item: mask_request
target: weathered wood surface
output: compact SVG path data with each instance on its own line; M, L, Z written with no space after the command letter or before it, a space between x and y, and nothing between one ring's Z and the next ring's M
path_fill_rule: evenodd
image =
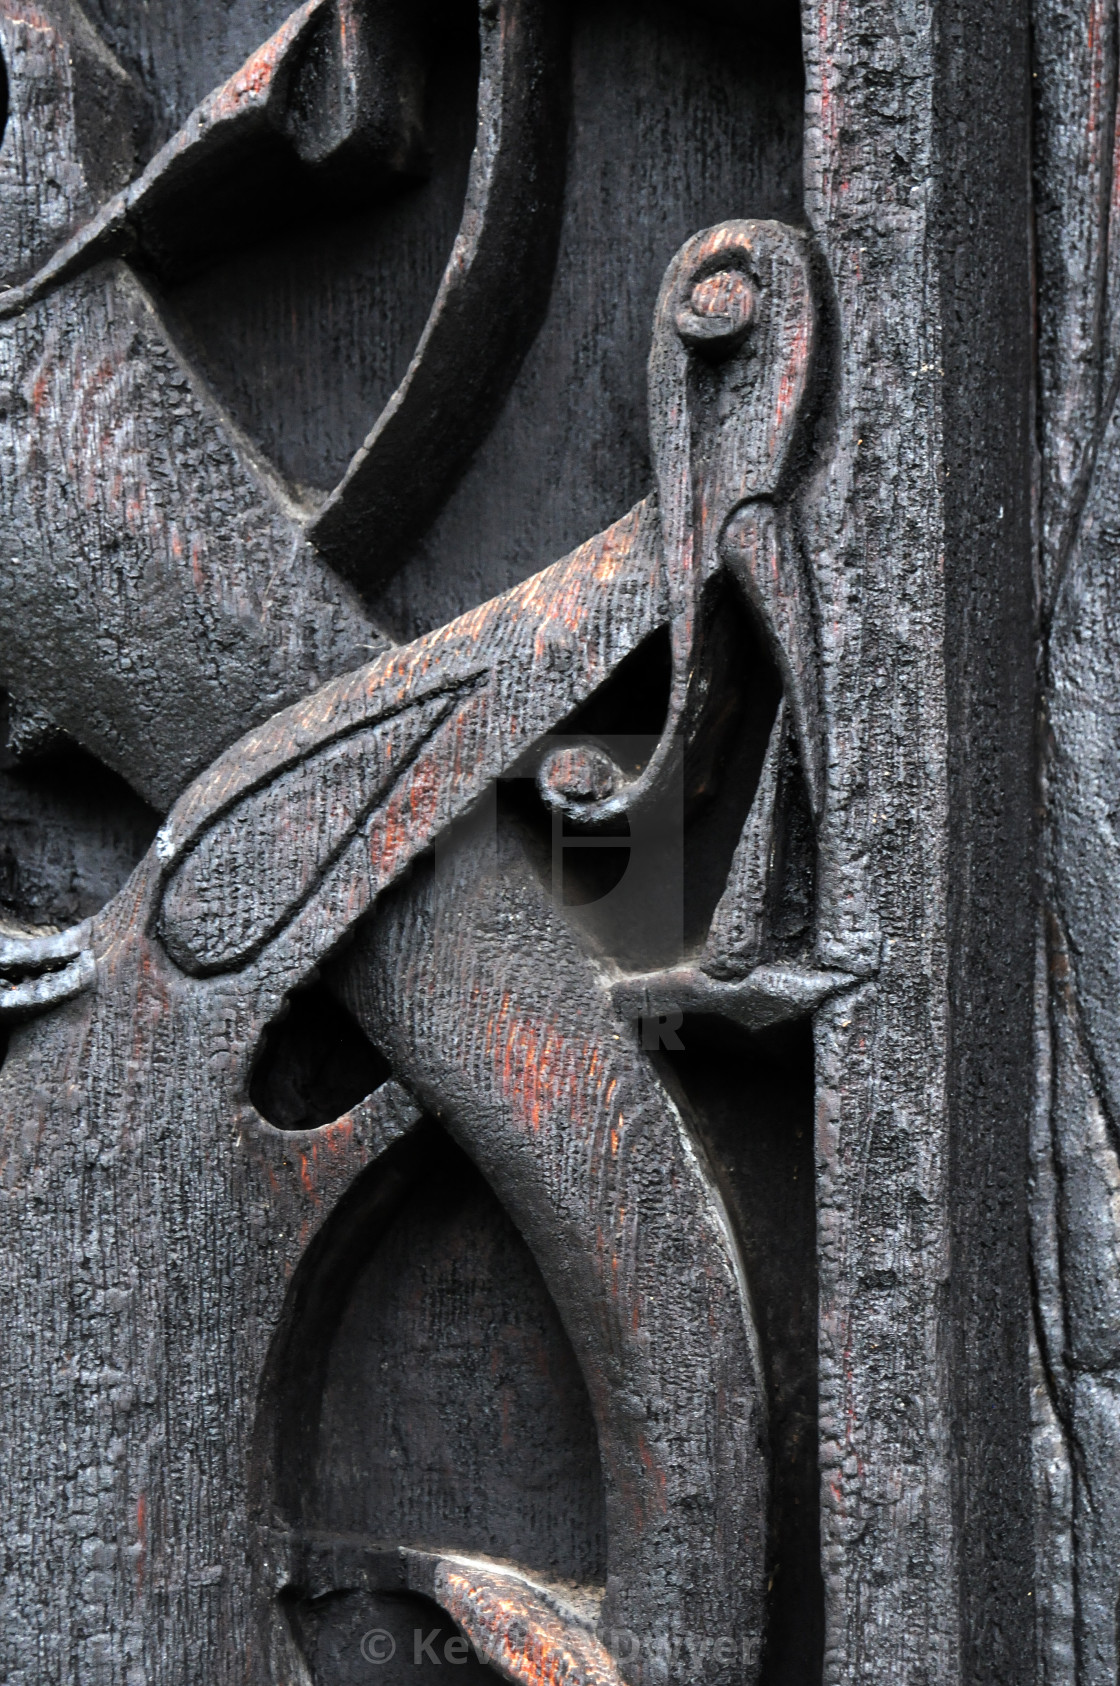
M355 662L379 640L358 604L323 566L323 558L368 586L393 567L401 544L485 431L537 323L551 270L564 118L558 14L528 3L483 16L478 132L460 232L409 369L333 494L300 509L297 492L252 461L174 347L135 266L166 278L242 238L243 206L276 176L290 196L330 190L339 171L398 174L417 166L395 123L383 134L377 79L400 80L393 55L371 55L359 27L322 0L308 0L263 48L197 109L136 180L100 207L93 199L66 32L23 7L8 7L4 40L13 68L5 154L14 197L5 271L4 482L8 492L3 612L9 631L5 678L162 806L229 740L229 718L244 725ZM192 713L194 762L178 759L176 713ZM35 275L26 274L45 237L58 246ZM60 675L54 653L65 644L76 664ZM342 61L324 72L319 59L334 51ZM272 685L259 685L260 665L273 669Z
M834 726L819 857L821 938L880 955L876 984L817 1015L822 1529L828 1617L826 1680L1025 1680L1033 1667L1026 1372L1028 1315L1023 1167L1030 1105L1031 667L1027 23L1022 7L832 0L803 8L807 71L806 210L835 287L836 400L823 466L804 499L806 543L820 586L824 709Z
M417 1118L392 1084L300 1145L263 1121L246 1100L254 1050L284 1001L428 845L660 628L668 630L671 668L664 733L644 768L587 801L542 761L544 790L583 825L641 808L680 754L719 730L722 707L708 684L712 586L733 511L741 521L727 554L775 649L811 800L819 785L811 620L794 603L810 589L780 511L796 462L813 363L814 309L804 243L777 224L729 224L687 244L666 277L654 330L649 399L658 498L524 587L321 691L234 746L176 805L128 889L72 939L7 943L9 1012L75 996L69 1008L16 1034L1 1081L22 1088L29 1068L48 1070L40 1128L11 1142L10 1235L21 1235L22 1324L54 1332L47 1365L57 1370L74 1344L121 1374L119 1411L86 1413L79 1383L48 1434L27 1408L41 1371L22 1366L7 1433L24 1590L11 1667L38 1638L46 1666L121 1675L138 1655L151 1678L179 1678L190 1661L220 1679L298 1669L298 1635L277 1595L354 1591L352 1568L340 1585L300 1584L301 1540L331 1527L303 1490L302 1470L316 1445L324 1342L339 1309L326 1293L347 1226L329 1207ZM537 1591L506 1633L500 1565L461 1590L452 1558L430 1589L511 1679L559 1657L585 1677L642 1680L755 1675L761 1658L767 1554L765 1408L757 1343L736 1243L697 1147L591 962L527 864L495 867L468 845L462 869L441 862L429 908L421 873L402 889L400 936L378 926L348 965L344 991L396 1072L473 1156L531 1246L578 1356L595 1418L605 1497L606 1585L593 1625L634 1640L634 1652L615 1658L558 1595ZM66 1254L91 1261L94 1291L86 1328L71 1327L79 1286L56 1252L55 1210L73 1170L58 1140L61 1116L97 1145L75 1207L97 1228L97 1260L72 1237ZM42 1574L77 1521L64 1496L69 1465L95 1471L102 1502L81 1525L84 1579ZM750 975L781 1017L805 1011L774 967ZM212 1247L228 1235L221 1294L211 1296ZM835 968L812 982L818 996L851 983ZM387 1538L380 1518L378 1552L428 1543ZM418 1586L408 1572L369 1590ZM43 1192L39 1231L26 1197ZM178 1157L184 1131L202 1151Z
M1120 1348L1117 1344L1118 1073L1116 940L1120 867L1113 822L1118 757L1115 610L1116 502L1120 471L1116 407L1118 385L1116 233L1117 41L1115 16L1110 9L1039 2L1033 9L1037 46L1035 179L1039 213L1040 600L1043 676L1044 901L1040 947L1038 1108L1034 1135L1032 1228L1038 1348L1036 1431L1041 1611L1041 1679L1052 1682L1112 1680L1120 1663L1115 1615L1120 1594L1120 1536L1116 1522L1120 1453Z
M1030 1083L1032 645L1026 5L838 0L804 10L800 43L788 7L335 3L150 6L1 3L10 115L0 150L4 258L0 680L12 693L0 802L13 840L10 909L27 928L0 937L5 1275L15 1309L2 1335L6 1675L11 1681L409 1681L417 1665L607 1682L1028 1679L1038 1603L1044 1680L1114 1678L1109 1508L1040 1511L1038 1574L1030 1556L1026 1176ZM1111 181L1115 24L1036 0L1043 534L1047 578L1081 582L1047 598L1055 743L1050 898L1073 920L1081 1002L1052 1055L1059 1106L1035 1133L1041 1195L1069 1163L1107 1178L1108 869L1078 871L1110 764L1106 478L1108 393L1106 243L1082 180ZM1035 1436L1061 1502L1076 1408L1107 1428L1108 1355L1068 1311L1106 1279L1109 1232L1096 1186L1065 1213L1036 1199L1034 1269L1053 1407ZM113 793L51 884L52 816L76 815L58 729L154 805ZM647 852L646 906L612 894L613 874ZM1098 1110L1061 1111L1077 1082L1098 1084ZM1090 481L1105 513L1071 536ZM1081 641L1088 600L1102 629L1090 659Z

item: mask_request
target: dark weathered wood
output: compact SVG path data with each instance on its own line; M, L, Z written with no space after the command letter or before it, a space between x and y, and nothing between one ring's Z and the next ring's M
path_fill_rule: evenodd
M491 425L544 312L553 271L562 198L568 89L564 52L566 21L560 8L537 0L506 0L481 8L478 131L467 184L462 223L429 317L408 370L338 486L309 523L308 534L323 558L370 590L397 569L403 549L418 536Z
M339 170L380 181L408 170L419 145L384 127L372 83L400 72L373 52L378 30L325 0L308 0L254 56L188 118L137 179L99 207L87 176L72 77L62 70L74 30L13 6L8 24L9 51L58 60L45 93L23 75L13 77L8 120L9 175L19 175L20 211L0 314L9 320L6 418L8 571L3 609L12 631L3 676L18 695L35 700L116 768L163 805L229 736L229 717L244 725L356 660L377 636L319 558L369 585L391 569L412 526L457 472L491 419L536 325L550 274L563 156L564 101L559 13L529 0L482 13L478 132L459 234L410 367L333 493L300 509L296 492L253 461L177 352L136 267L169 276L239 234L249 205L334 191ZM46 234L71 235L32 276L26 256L40 251L43 194L63 199ZM177 758L174 713L189 706L194 714L194 764ZM52 652L63 639L81 659L84 685L57 676ZM137 646L132 686L115 655L120 643ZM183 696L184 686L206 672L209 696ZM136 412L123 435L113 401ZM64 481L51 478L59 449L68 463ZM74 575L59 588L59 549ZM274 670L270 688L256 681L262 662ZM197 730L208 703L212 729Z
M572 0L570 152L556 273L547 315L499 418L450 498L374 606L378 617L400 637L413 637L512 585L601 528L644 494L650 480L645 388L648 328L666 266L679 246L697 230L732 217L773 217L795 224L801 215L803 73L795 6L691 5L685 8L659 0ZM269 312L270 333L284 333L290 296L286 291ZM325 403L309 378L309 395L337 427L338 382ZM245 413L257 419L261 408L249 395ZM294 414L284 427L295 434L300 418ZM332 355L315 340L316 359ZM270 394L275 414L285 397ZM255 315L248 330L259 344ZM211 303L205 326L219 314Z
M945 646L948 744L950 1029L948 1079L952 1270L949 1307L955 1517L959 1540L962 1675L977 1683L1029 1678L1035 1664L1033 1618L1039 1580L1032 1558L1029 1373L1030 1310L1025 1162L1034 1079L1030 1058L1034 934L1036 631L1032 545L1034 536L1030 214L1030 20L1016 3L974 8L958 1L939 13L937 140L943 161L935 205L941 247L945 560Z
M1025 405L1029 391L1024 19L1019 8L970 7L840 0L804 10L808 73L806 206L835 286L836 403L824 466L805 499L807 550L815 558L822 602L824 706L832 731L820 859L820 949L864 947L881 958L875 985L817 1014L823 1544L829 1624L825 1679L1020 1679L1028 1665L1033 1590L1027 1578L1026 1269L1022 1237L1026 1123L1027 966L1016 904L1030 897L1031 835L1025 793L1032 746L1023 738L1032 694ZM1000 979L983 976L992 944Z
M26 1409L39 1367L11 1391L12 1504L28 1548L25 1621L81 1651L81 1627L96 1624L113 1670L136 1633L149 1669L174 1678L194 1655L219 1679L240 1668L242 1646L283 1676L300 1638L276 1594L301 1595L301 1543L321 1518L301 1472L319 1439L322 1390L358 1213L366 1226L391 1198L394 1172L356 1182L334 1217L328 1207L354 1175L409 1132L393 1083L341 1121L295 1137L266 1124L247 1101L252 1053L285 997L499 774L512 772L653 633L667 628L672 667L664 728L643 768L610 772L603 794L577 795L538 749L542 790L583 827L645 809L684 751L686 790L707 762L721 701L706 683L724 535L739 518L725 552L787 678L787 706L810 803L819 799L816 657L806 576L784 514L813 370L815 308L804 245L789 229L765 224L729 224L689 241L668 272L655 321L649 404L659 495L565 561L460 621L337 682L239 742L177 803L129 888L88 926L54 942L8 940L6 1007L14 1013L77 997L44 1031L74 1038L75 1076L44 1086L42 1130L12 1188L44 1187L44 1229L23 1209L24 1318L68 1343L76 1280L54 1251L59 1106L98 1136L109 1156L82 1199L113 1232L114 1280L146 1286L143 1302L104 1286L82 1341L119 1354L126 1402L118 1419L61 1413L58 1430L83 1467L109 1470L103 1512L83 1526L96 1581L33 1580L69 1521L57 1444ZM400 887L337 983L397 1074L471 1154L527 1239L577 1353L595 1417L606 1514L606 1580L591 1623L542 1585L507 1629L508 1570L445 1566L406 1584L434 1596L513 1679L565 1649L586 1678L672 1679L758 1672L767 1563L765 1406L753 1319L735 1240L697 1144L661 1086L601 973L536 877L516 828L501 824L496 847L482 828ZM851 982L843 971L814 972L807 950L794 965L757 966L744 982L781 1019ZM258 1306L253 1326L229 1324L223 1295L209 1296L213 1227L238 1239L222 1273L234 1303ZM15 1035L1 1081L52 1059L34 1022ZM188 1129L202 1152L144 1173L143 1156ZM399 1537L374 1505L379 1550L454 1543ZM132 1045L127 1100L111 1049ZM227 1428L215 1442L204 1424L219 1398ZM177 1449L153 1450L170 1410ZM50 1521L36 1522L38 1497L53 1487Z
M1112 820L1117 759L1114 605L1117 456L1116 232L1117 36L1111 9L1040 2L1031 9L1036 41L1036 188L1038 208L1040 517L1039 573L1043 678L1042 789L1046 827L1040 948L1038 1107L1033 1149L1032 1233L1039 1351L1036 1408L1042 1679L1111 1680L1118 1670L1116 1611L1120 1588L1120 1539L1116 1525L1118 1401L1116 1214L1117 1154L1116 928L1119 863Z
M1116 884L1115 355L1117 20L1099 0L829 0L814 6L575 0L152 1L0 0L7 106L0 158L0 664L6 743L0 771L0 1253L10 1312L0 1330L0 1467L6 1560L0 1674L12 1683L409 1682L418 1668L599 1686L884 1681L1095 1686L1117 1674Z

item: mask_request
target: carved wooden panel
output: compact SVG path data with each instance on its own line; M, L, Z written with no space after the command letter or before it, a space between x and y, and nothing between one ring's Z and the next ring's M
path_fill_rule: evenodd
M0 668L7 736L0 776L0 1245L9 1310L0 1333L5 1681L335 1686L459 1667L467 1677L609 1686L1116 1679L1111 1314L1108 482L1108 188L1115 105L1114 22L1077 58L1071 8L1016 0L830 0L822 5L533 0L0 1ZM1049 706L1043 896L1035 895L1035 703ZM1032 522L1037 513L1047 596L1035 623ZM1030 147L1037 223L1037 299L1031 297ZM1054 981L1031 987L1040 942Z

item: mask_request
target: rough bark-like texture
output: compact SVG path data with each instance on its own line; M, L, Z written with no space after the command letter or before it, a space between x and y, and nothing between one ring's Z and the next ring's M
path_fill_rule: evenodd
M806 501L808 542L822 580L825 709L836 722L822 850L822 925L844 953L859 944L882 955L876 984L818 1017L823 1542L829 1621L826 1678L932 1681L1014 1676L1028 1648L1025 1285L1022 1228L1027 1093L1013 1078L978 1093L976 1073L1014 1069L1028 1028L1029 957L1007 943L1007 902L1029 893L1030 829L1023 795L1030 746L1021 739L1031 688L1027 561L1022 549L1029 460L1023 426L1026 221L1024 163L1022 18L992 19L993 38L1010 25L1010 39L994 59L981 9L841 1L805 11L808 63L807 208L835 283L836 398L828 464ZM997 572L990 581L965 528L986 515L948 488L971 444L970 496L1003 501L1017 537L989 547ZM990 323L1011 334L1013 412L984 376L1000 350ZM1009 966L995 1001L976 964L992 939ZM974 656L989 638L1003 692L993 710ZM986 239L1001 267L984 270L981 313L966 295ZM983 780L1010 781L1002 814L984 815ZM975 1421L986 1388L1004 1416L995 1439ZM984 206L1003 193L999 231L984 232ZM989 913L999 938L985 937L980 908L1002 879ZM987 114L1003 130L996 149L978 127Z
M836 290L837 399L832 460L810 513L810 545L822 576L825 696L847 722L833 769L822 861L823 925L883 956L878 983L818 1020L818 1180L821 1319L822 1543L827 1599L826 1680L948 1681L959 1677L958 1542L953 1517L947 1310L950 1251L948 1188L947 760L942 541L938 257L931 215L934 73L932 8L836 2L814 11L809 64L808 211L822 241Z
M190 1667L222 1680L284 1678L330 1655L316 1601L418 1594L435 1599L511 1681L560 1668L590 1682L758 1678L765 1636L769 1476L763 1367L738 1243L699 1143L643 1052L628 985L540 881L533 840L550 810L586 835L633 812L636 823L679 778L693 807L709 794L731 717L720 685L726 594L737 585L757 618L782 675L804 802L820 804L820 720L811 586L787 520L814 383L817 311L805 240L779 223L727 223L689 240L666 274L653 327L649 420L657 493L603 535L503 597L329 685L241 740L178 800L129 887L85 927L4 945L8 1013L60 1007L15 1036L2 1077L14 1097L40 1068L33 1121L10 1113L6 1234L23 1327L39 1331L33 1362L8 1352L7 1485L19 1540L20 1617L10 1630L9 1675L175 1681ZM356 1276L426 1154L400 1080L473 1158L529 1245L579 1364L595 1424L606 1529L604 1583L565 1592L550 1576L596 1569L597 1479L576 1514L581 1538L560 1562L539 1534L493 1538L445 1476L434 1516L394 1506L368 1470L364 1532L325 1475L338 1434L330 1388ZM256 1048L288 997L391 890L333 982L396 1076L338 1120L288 1134L259 1115L249 1097L278 1089L253 1074ZM643 762L631 767L576 737L559 754L549 740L657 635L670 651L663 728ZM720 1001L762 1022L798 1017L854 979L813 959L811 930L783 931L766 964L723 958ZM533 815L499 825L497 857L477 816L427 872L419 858L482 801L498 775L536 777ZM101 1365L44 1432L30 1400L78 1347ZM462 1546L541 1551L518 1568L460 1558ZM60 1254L54 1212L74 1181L74 1224ZM62 1576L49 1571L76 1527L84 1543ZM693 970L668 969L657 984L667 1000ZM549 1392L570 1397L562 1344ZM72 1175L72 1128L94 1150ZM784 826L772 791L765 810L777 836ZM778 885L754 922L783 908Z
M1116 1682L1116 1313L1114 636L1110 577L1116 21L1094 1L885 0L782 4L527 0L307 0L300 6L0 0L9 112L0 153L0 659L8 743L0 773L0 1252L14 1310L0 1331L0 1461L8 1532L0 1670L13 1684L335 1686L459 1663L476 1680L630 1686L1026 1680L1053 1681ZM1047 980L1035 977L1029 168L1038 207L1039 502L1048 746ZM1028 21L1034 26L1036 131L1029 133ZM1029 1319L1028 1169L1036 1330Z
M1116 530L1120 467L1116 407L1118 384L1117 311L1117 21L1113 6L1039 1L1033 8L1036 106L1035 184L1038 209L1039 345L1039 586L1043 641L1044 953L1047 973L1039 999L1039 1119L1034 1160L1032 1225L1042 1392L1036 1441L1039 1531L1044 1559L1054 1567L1046 1598L1039 1676L1044 1680L1112 1681L1120 1665L1116 1618L1120 1588L1120 1535L1117 1531L1120 1353L1117 1341L1120 1066L1117 1053L1117 922L1120 915L1120 864L1114 826L1117 763Z
M938 8L936 233L941 245L943 485L948 750L950 1031L948 1081L952 1255L949 1305L955 1504L958 1531L963 1679L980 1683L1028 1678L1033 1664L1034 1577L1029 1462L1029 1294L1025 1165L1033 1082L1029 1056L1033 1006L1035 873L1033 751L1035 662L1032 504L1029 144L1029 19L1015 2L976 7L960 1Z

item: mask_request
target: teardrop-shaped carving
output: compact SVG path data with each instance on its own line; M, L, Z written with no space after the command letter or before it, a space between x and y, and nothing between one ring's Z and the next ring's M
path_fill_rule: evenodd
M414 705L387 719L327 743L262 788L248 792L205 831L170 878L160 913L160 932L171 956L184 970L201 976L245 964L293 916L452 706L447 694Z

